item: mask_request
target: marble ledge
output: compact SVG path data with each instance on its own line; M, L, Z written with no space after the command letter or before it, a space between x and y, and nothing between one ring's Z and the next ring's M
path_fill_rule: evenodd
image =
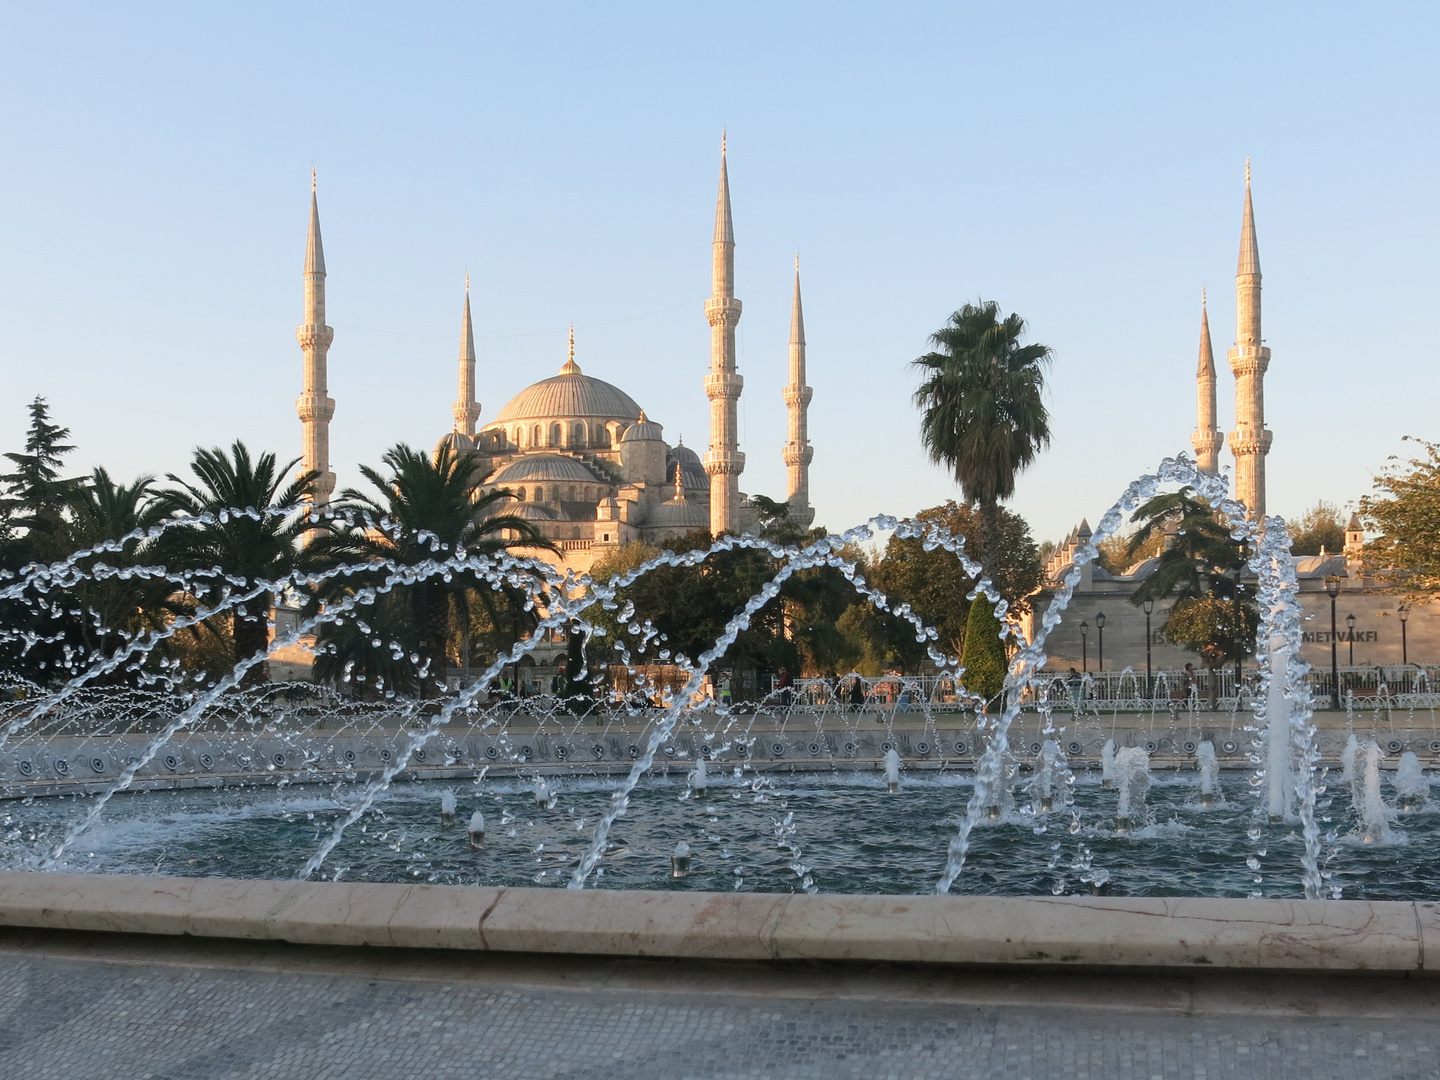
M0 872L0 926L286 941L306 944L736 960L812 960L989 965L1204 968L1233 970L1358 971L1440 974L1440 903L1169 898L1097 898L807 895L507 888Z

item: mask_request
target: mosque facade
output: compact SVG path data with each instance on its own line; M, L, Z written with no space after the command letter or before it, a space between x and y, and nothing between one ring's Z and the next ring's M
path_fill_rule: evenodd
M1364 527L1357 516L1351 515L1342 551L1293 556L1301 603L1308 621L1302 635L1301 658L1317 670L1329 670L1334 642L1340 668L1390 666L1432 658L1440 651L1440 613L1432 605L1405 612L1407 620L1400 619L1399 598L1390 591L1384 570L1366 564ZM1227 358L1234 380L1235 429L1222 435L1217 416L1218 382L1207 309L1203 296L1196 382L1198 419L1191 440L1198 468L1218 474L1222 448L1228 448L1233 459L1233 494L1256 519L1266 514L1266 462L1274 437L1265 424L1264 380L1272 357L1262 335L1260 261L1251 186L1250 164L1247 160L1236 288L1237 333ZM1121 572L1109 572L1093 563L1082 566L1066 616L1047 641L1051 669L1122 671L1126 666L1143 673L1148 659L1153 671L1176 671L1189 662L1200 666L1197 655L1167 641L1159 631L1173 601L1157 602L1149 619L1130 599L1157 566L1153 556ZM1043 605L1073 567L1075 552L1093 536L1084 520L1057 545L1045 566L1039 604ZM1338 595L1332 599L1326 589L1327 582L1338 583Z
M660 544L686 533L707 529L715 536L756 531L759 511L738 487L746 458L738 443L738 403L744 384L736 364L735 332L743 307L735 295L734 234L725 145L723 139L712 248L712 294L703 307L710 329L710 363L702 384L710 405L710 438L704 453L665 438L664 428L624 389L584 372L577 361L573 325L566 358L558 373L523 389L486 421L477 394L477 364L468 283L464 298L453 427L437 444L478 460L483 492L506 491L511 497L502 510L528 520L560 549L559 565L583 572L607 551L636 540ZM303 432L302 470L320 473L314 501L323 506L333 495L335 479L329 463L328 434L336 403L328 396L327 355L334 333L325 323L325 270L314 178L305 270L305 321L296 331L304 358L304 387L297 404ZM809 467L814 453L808 438L809 401L800 281L797 259L788 360L790 378L782 394L788 415L787 441L781 450L787 471L786 499L791 520L807 528L815 515L809 503Z

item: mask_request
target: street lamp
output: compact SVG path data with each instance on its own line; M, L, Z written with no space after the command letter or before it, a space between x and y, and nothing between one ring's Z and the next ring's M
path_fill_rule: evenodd
M1354 667L1353 647L1355 638L1354 633L1354 629L1356 622L1356 618L1353 613L1348 615L1346 619L1349 648L1348 666Z
M1340 589L1340 578L1336 576L1328 576L1325 580L1325 590L1330 599L1330 617L1331 627L1330 638L1332 658L1332 708L1338 711L1341 707L1340 700L1338 674L1337 640L1336 617L1336 602Z
M1146 625L1146 659L1147 681L1147 698L1153 698L1153 688L1151 658L1151 617L1154 605L1153 599L1147 598L1142 602L1142 609L1145 615Z
M1401 603L1398 608L1397 614L1402 627L1402 665L1408 666L1408 647L1406 627L1408 619L1408 608L1406 604Z
M1082 673L1088 673L1088 641L1087 637L1088 633L1089 625L1087 621L1082 621L1079 625L1082 638Z
M1106 617L1103 612L1097 612L1095 619L1098 632L1097 671L1103 672L1104 668L1103 643L1103 633L1106 621Z

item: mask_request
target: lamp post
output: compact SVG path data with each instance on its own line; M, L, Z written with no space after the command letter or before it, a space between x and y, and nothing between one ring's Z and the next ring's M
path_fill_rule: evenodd
M1104 668L1103 641L1103 633L1106 621L1106 617L1103 612L1097 612L1095 620L1098 633L1097 652L1097 671L1103 672Z
M1088 673L1088 638L1087 638L1089 626L1087 621L1083 621L1079 624L1082 640L1082 673Z
M1408 647L1407 634L1408 608L1406 604L1401 603L1398 608L1397 614L1402 628L1402 665L1408 666Z
M1349 650L1347 665L1353 667L1354 665L1353 647L1355 638L1354 633L1356 618L1353 613L1346 616L1348 644Z
M1153 698L1153 690L1151 652L1151 617L1154 605L1153 599L1148 598L1142 602L1142 609L1145 615L1146 627L1146 647L1147 699Z
M1336 602L1340 588L1340 580L1338 576L1330 576L1325 579L1325 590L1330 599L1330 616L1331 628L1330 637L1332 660L1332 708L1338 711L1341 707L1340 700L1338 673L1336 612Z

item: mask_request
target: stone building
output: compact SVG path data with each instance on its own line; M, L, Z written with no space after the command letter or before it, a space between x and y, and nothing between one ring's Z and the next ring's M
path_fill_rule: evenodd
M738 401L744 385L736 365L735 332L743 305L735 296L734 235L725 145L723 140L712 246L712 295L704 307L710 330L710 364L702 385L711 406L709 446L702 455L679 440L668 442L662 426L626 390L583 371L577 360L573 325L566 359L556 374L526 387L485 423L477 396L477 367L468 278L462 315L457 398L452 408L455 423L439 444L479 458L486 492L505 489L514 497L505 509L531 521L561 548L560 566L584 572L602 552L633 540L659 542L706 527L716 536L753 531L759 524L755 507L738 488L746 457L738 445ZM297 404L304 432L302 469L319 471L326 480L316 498L323 505L335 485L328 457L328 428L336 406L327 393L326 367L333 331L325 324L324 263L312 176L312 204L305 273L305 323L297 330L304 355L304 391ZM805 345L797 258L788 362L790 379L782 394L788 413L788 439L781 451L787 467L787 499L793 519L808 526L814 517L809 502L809 466L814 452L808 440L808 409L813 390L805 384Z
M1440 617L1431 606L1414 610L1402 628L1397 595L1387 591L1384 570L1366 565L1363 527L1357 516L1351 516L1343 552L1293 557L1301 601L1307 620L1301 657L1315 668L1328 671L1331 661L1331 598L1326 589L1326 580L1339 579L1339 594L1334 598L1338 665L1359 667L1423 662L1440 654ZM1222 445L1228 445L1235 462L1233 493L1256 517L1266 511L1265 461L1274 439L1264 416L1264 381L1271 355L1261 333L1261 273L1248 160L1236 280L1237 335L1227 359L1235 379L1235 427L1227 437L1221 434L1217 414L1217 381L1207 308L1203 298L1197 374L1197 424L1191 439L1199 469L1216 474ZM1062 671L1070 667L1111 671L1131 667L1143 673L1146 661L1146 620L1143 610L1130 602L1136 590L1156 567L1152 557L1116 574L1091 564L1084 566L1065 619L1049 639L1050 668ZM1159 631L1171 602L1156 603L1150 618L1150 662L1153 670L1178 670L1188 662L1199 665L1195 654L1165 641ZM1038 600L1042 607L1072 566L1075 550L1092 536L1084 521L1056 546L1044 569L1045 586Z

